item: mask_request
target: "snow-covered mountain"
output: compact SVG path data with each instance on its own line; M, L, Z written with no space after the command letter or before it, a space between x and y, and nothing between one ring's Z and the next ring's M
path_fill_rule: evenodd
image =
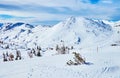
M14 23L2 23L4 24L0 26L1 27L0 30L1 28L0 33L0 40L7 41L15 41L15 43L17 39L18 41L21 40L23 37L21 36L26 36L26 37L33 32L32 31L31 29L32 29L35 27L29 24L21 23L19 22L17 23L12 24ZM20 39L20 38L21 38L21 39Z
M45 43L44 44L50 43L53 44L57 42L58 44L61 40L63 41L67 44L69 45L78 44L84 44L84 42L87 42L88 44L90 43L94 43L99 41L104 40L109 37L110 37L113 32L112 31L112 27L106 24L101 21L97 21L97 22L91 19L80 17L73 17L69 18L64 21L59 23L51 28L52 29L47 32L46 31L46 36L49 32L49 35L44 37L44 40L48 40L46 41L41 41Z
M0 78L57 78L108 78L120 78L120 62L118 62L118 59L120 59L120 51L119 53L120 47L120 32L119 28L120 24L119 22L112 22L112 23L108 21L94 20L88 18L78 17L71 17L53 26L40 26L42 25L35 26L28 24L19 22L15 23L0 23ZM3 62L3 53L9 52L8 53L8 54L12 53L16 58L16 50L20 50L22 59L20 60L15 60L15 58L11 61ZM73 51L74 52L80 53L85 60L86 62L83 64L77 64L69 66L66 63L71 60L76 63L75 58L73 55ZM68 47L67 54L58 54L58 50L57 52L56 47L57 43L60 46L61 43L65 45L65 48ZM40 52L42 56L37 58L34 54L32 60L29 56L30 51L31 53L31 48L36 50L34 52L38 52L36 47L37 47L40 46L41 48ZM70 48L70 46L73 46L73 49Z
M98 43L107 39L110 38L113 33L112 27L110 25L103 23L105 22L99 21L95 21L91 19L87 18L79 17L71 17L67 19L66 20L59 23L51 27L45 26L35 26L28 24L22 23L18 23L12 24L14 23L8 23L0 24L0 40L6 41L10 41L29 46L32 46L37 43L39 45L45 46L49 46L53 45L53 46L60 43L60 41L64 41L66 45L86 45L86 41L87 43L87 45L92 45L96 43Z
M27 24L20 22L16 22L18 23L0 23L0 29L3 31L12 30L17 27L23 26L29 28L34 28L34 26L29 24Z

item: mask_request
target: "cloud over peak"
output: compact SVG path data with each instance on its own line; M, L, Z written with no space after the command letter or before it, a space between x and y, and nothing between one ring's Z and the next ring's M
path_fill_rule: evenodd
M118 16L120 15L118 14L120 5L119 6L120 1L118 0L64 0L45 0L1 0L0 3L0 20L4 20L4 21L9 19L11 21L19 20L21 19L22 21L34 23L43 24L47 23L52 24L50 23L51 21L53 25L55 20L55 23L71 16L82 16L92 18L98 19L102 19L115 20L115 19L119 20ZM23 18L25 19L22 19Z

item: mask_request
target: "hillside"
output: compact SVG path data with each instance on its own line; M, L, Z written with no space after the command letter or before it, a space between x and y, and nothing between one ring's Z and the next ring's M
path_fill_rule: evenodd
M94 78L119 78L120 76L120 63L118 61L120 54L118 50L120 49L120 47L107 47L105 48L99 48L99 52L97 52L94 50L89 49L89 50L86 49L78 51L79 52L85 57L87 62L91 63L91 65L87 65L83 64L84 65L71 66L67 66L66 63L68 60L73 58L71 54L62 55L48 56L36 58L35 57L31 59L29 58L24 59L19 61L5 62L0 62L0 77L3 78L57 78L55 77L60 78Z
M86 41L87 43L87 45L93 45L97 44L102 43L101 41L105 42L105 40L109 40L109 39L112 35L113 34L113 30L111 26L101 21L95 21L91 19L80 17L71 17L67 19L66 20L61 22L56 25L55 25L52 27L51 27L33 26L29 24L22 23L10 24L2 24L0 32L1 32L0 36L0 40L4 41L9 42L9 41L17 43L18 46L20 44L25 45L29 48L30 47L34 47L36 43L41 46L45 47L56 46L56 44L60 44L60 42L61 40L65 42L66 45L73 45L86 46Z
M40 41L40 43L47 44L56 44L60 42L62 40L64 41L66 45L85 45L86 47L86 43L87 41L87 45L92 45L99 42L100 40L100 42L106 40L109 36L110 38L113 33L111 26L110 26L106 24L101 21L97 22L91 19L80 17L72 17L65 20L66 21L61 22L54 26L53 26L51 30L45 33L47 34L44 35L47 35L50 31L50 34L49 35L44 37L44 40L42 41ZM47 39L47 43L46 41Z
M99 20L93 20L88 18L80 17L71 17L53 26L43 26L39 25L35 26L25 23L0 23L0 78L119 78L120 76L120 64L118 61L120 54L119 49L120 51L120 38L119 27L120 23L118 22L112 23L112 24L107 21L107 23L103 21ZM85 60L85 62L81 64L77 63L75 57L74 52L80 53L81 57ZM11 52L14 56L13 61L4 61L3 60L4 53L8 54L7 59L9 60ZM21 60L16 60L17 55L17 51L19 51L21 56ZM71 60L76 63L71 65L67 65L67 62ZM62 53L62 50L65 50L65 53ZM38 56L38 51L39 53L40 51L40 56ZM37 53L35 56L34 52ZM56 45L58 45L57 49ZM32 53L32 55L29 54Z

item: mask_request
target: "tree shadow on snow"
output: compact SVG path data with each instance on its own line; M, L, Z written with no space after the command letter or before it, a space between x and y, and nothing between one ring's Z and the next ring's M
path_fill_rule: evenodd
M83 64L88 65L92 65L94 64L90 62L86 62Z

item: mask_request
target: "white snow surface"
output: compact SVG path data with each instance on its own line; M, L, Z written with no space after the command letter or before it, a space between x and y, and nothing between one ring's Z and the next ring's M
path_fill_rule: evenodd
M78 51L85 57L87 62L91 63L91 65L87 65L83 64L84 65L71 66L67 66L66 63L69 59L72 59L72 54L61 55L47 56L29 59L24 59L19 61L5 62L0 62L0 78L119 78L120 76L120 64L119 59L120 54L119 51L120 47L114 47L108 46L110 47L100 48L98 52L95 52L97 51L91 49L77 50Z
M28 24L23 23L22 25L18 25L15 27L13 27L6 31L6 27L7 25L9 29L9 23L3 23L3 25L0 29L0 41L4 41L4 45L0 43L0 78L120 78L120 61L119 63L120 55L120 23L118 22L113 22L111 23L107 21L94 20L86 18L80 17L71 17L63 21L52 27L32 26ZM69 60L73 60L73 56L72 52L77 52L81 54L85 59L87 63L88 64L76 65L69 66L65 63ZM2 55L3 52L6 52L15 54L16 49L20 50L22 55L22 60L15 60L13 61L3 62ZM75 48L72 50L70 50L69 54L56 54L55 47L58 43L59 46L61 43L61 39L65 45L69 47L72 46ZM38 45L42 47L42 52L41 50L42 57L37 57L29 58L27 54L28 50L26 49L31 48L35 48L36 46L37 45ZM9 45L9 49L7 49L3 48L7 45ZM116 44L118 46L111 46L112 44ZM45 48L53 48L53 50L48 49L48 50Z

